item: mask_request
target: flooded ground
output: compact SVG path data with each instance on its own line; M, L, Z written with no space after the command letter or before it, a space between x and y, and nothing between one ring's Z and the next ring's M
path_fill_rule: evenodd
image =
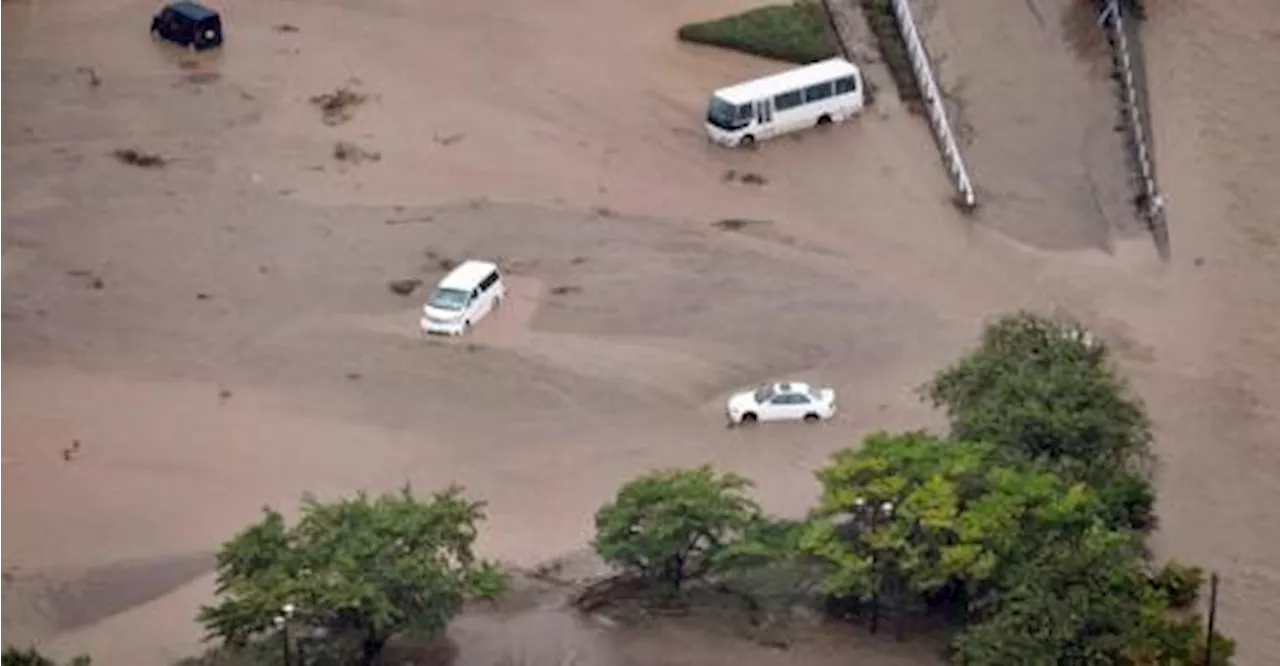
M937 425L912 390L972 341L984 317L1022 305L1073 312L1115 345L1160 426L1162 552L1207 563L1225 576L1219 624L1241 639L1241 664L1261 664L1279 649L1280 550L1268 501L1280 488L1273 407L1280 403L1275 238L1275 64L1279 14L1268 0L1174 3L1147 26L1153 114L1175 256L1162 266L1148 242L1080 202L1085 173L1112 182L1102 149L1055 164L1056 143L1094 137L1110 98L1080 47L1051 23L1009 58L1008 47L942 7L927 13L931 27L949 22L948 69L975 90L1025 107L969 101L975 181L995 195L976 221L957 214L925 124L888 103L852 123L738 152L707 146L698 126L708 90L778 68L775 64L675 42L675 26L753 4L728 0L433 4L410 1L222 2L229 41L221 52L194 56L146 39L151 3L128 0L3 3L4 281L4 635L38 641L59 656L89 649L102 664L162 664L199 648L193 611L212 594L207 555L266 504L289 509L305 490L326 496L412 484L426 490L457 481L491 505L482 545L490 555L526 567L584 547L594 511L622 481L653 467L709 462L753 477L769 510L798 516L817 495L812 470L869 430ZM931 663L931 652L826 632L783 651L678 621L610 630L537 604L464 617L455 628L465 663L493 663L484 645L516 645L531 663L743 664ZM423 341L414 330L421 297L392 294L388 280L439 277L450 259L497 256L511 269L514 301L461 344ZM720 402L729 391L765 378L796 376L836 386L844 409L835 422L816 428L724 429ZM310 98L345 86L367 96L346 122L328 126ZM1041 117L1035 88L1071 91L1052 123ZM130 167L111 154L132 147L168 158L164 168ZM339 140L380 156L356 163L333 158ZM730 231L713 223L726 217L756 222ZM760 175L755 185L724 177L727 171ZM1045 18L1066 3L1035 3ZM1111 248L1054 253L1040 247Z

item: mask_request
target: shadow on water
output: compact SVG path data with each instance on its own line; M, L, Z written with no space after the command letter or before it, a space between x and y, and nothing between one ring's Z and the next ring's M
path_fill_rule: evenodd
M702 606L677 615L655 614L616 609L596 613L578 613L569 603L570 590L558 585L524 585L497 604L476 604L451 624L447 643L401 641L389 651L387 663L440 666L706 666L720 664L736 666L782 666L789 663L810 666L941 666L940 644L933 634L919 633L899 644L889 635L869 636L864 628L824 620L814 614L765 625L747 623L739 610Z
M202 552L120 562L86 569L5 573L3 585L4 632L30 633L29 640L37 640L92 624L163 596L197 578L214 571L216 563L214 552Z

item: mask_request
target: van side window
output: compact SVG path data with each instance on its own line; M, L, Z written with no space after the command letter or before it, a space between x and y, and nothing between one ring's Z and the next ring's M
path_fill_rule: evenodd
M738 107L738 120L748 122L754 118L754 108L752 104L748 103L749 104L742 105Z
M798 90L778 95L774 98L774 106L777 111L784 111L799 106L804 103L801 91Z
M495 272L490 274L479 283L477 290L480 294L486 291L498 280L498 274Z
M856 79L852 75L835 80L835 90L836 94L846 94L854 92L857 87Z
M812 102L826 99L832 96L832 82L823 82L804 89L805 102Z

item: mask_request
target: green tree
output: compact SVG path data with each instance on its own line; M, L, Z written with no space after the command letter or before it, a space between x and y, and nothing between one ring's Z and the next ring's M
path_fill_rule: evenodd
M1001 580L998 591L975 604L979 619L956 639L954 663L963 666L993 666L1016 663L1028 666L1055 666L1065 663L1082 666L1112 666L1126 643L1126 638L1133 628L1149 587L1140 567L1134 565L1142 552L1134 536L1101 528L1092 528L1078 539L1071 539L1041 550L1036 557L1018 563Z
M752 484L746 479L733 473L718 474L706 465L698 468L656 471L633 480L622 487L613 501L600 508L596 515L596 536L593 545L600 556L623 571L677 593L686 582L706 576L714 571L719 560L760 518L760 507L746 494Z
M1114 526L1147 532L1155 526L1154 495L1149 476L1152 459L1150 423L1143 406L1112 367L1106 345L1073 322L1022 312L997 319L985 328L980 347L941 372L924 389L925 396L949 415L952 437L993 443L1010 451L1050 465L1071 479L1086 481L1101 495L1108 509L1108 523Z
M217 584L218 604L202 608L198 618L211 636L234 646L252 642L273 631L273 620L287 603L297 608L290 622L301 636L323 634L332 646L354 646L347 663L373 664L389 639L399 632L412 631L430 635L441 633L469 597L490 597L501 592L506 579L496 566L475 556L473 549L479 523L484 519L483 504L466 500L457 486L421 501L407 486L398 493L371 498L364 493L327 504L310 497L304 499L299 521L290 527L280 513L266 508L264 518L224 544L218 555Z
M1071 484L989 444L945 441L924 432L894 435L879 432L868 437L860 449L836 452L830 465L818 473L823 494L802 542L802 549L827 563L824 589L831 595L867 601L893 593L899 602L914 603L946 592L960 602L979 597L1009 565L1029 556L1046 539L1080 532L1101 518L1103 507L1094 493L1082 484Z
M1076 324L1022 312L997 319L985 328L980 347L937 375L925 388L925 396L948 413L954 438L993 443L1035 459L1057 463L1077 472L1100 469L1109 471L1143 468L1150 458L1151 426L1141 403L1111 367L1107 346Z
M0 666L58 666L57 662L41 654L35 647L19 648L7 644L0 655ZM88 655L79 655L67 662L67 666L91 666L92 660Z
M1086 666L1197 666L1203 662L1204 629L1198 616L1175 612L1148 572L1140 537L1132 532L1115 531L1099 524L1070 539L1062 539L1043 547L1002 576L998 588L975 605L975 620L955 639L953 663L959 666L1001 666L1014 663L1029 666L1056 666L1063 664ZM1235 643L1215 633L1215 666L1229 665Z

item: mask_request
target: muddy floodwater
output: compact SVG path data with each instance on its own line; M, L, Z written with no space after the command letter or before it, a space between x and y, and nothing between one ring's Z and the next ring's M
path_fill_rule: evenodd
M1280 646L1280 515L1270 508L1280 489L1280 291L1279 8L1273 0L1155 2L1143 30L1158 171L1167 202L1174 258L1161 263L1133 214L1105 60L1074 0L918 2L918 14L959 120L982 206L974 217L958 213L927 127L882 85L877 103L855 121L736 151L708 145L701 124L709 90L782 69L780 64L675 41L676 26L758 5L754 0L568 0L431 3L417 0L220 1L227 39L223 49L197 55L147 38L154 3L140 0L6 0L3 4L3 629L5 641L35 642L60 658L88 650L99 664L162 665L201 649L194 613L212 598L212 553L268 505L291 511L305 491L325 498L410 484L424 492L458 482L489 506L480 546L487 555L526 569L587 547L596 510L626 480L653 468L708 463L752 477L760 503L778 515L801 516L818 494L813 474L831 454L874 430L941 426L914 389L972 344L985 318L1023 306L1074 315L1110 344L1156 420L1161 526L1156 551L1205 565L1223 575L1218 625L1239 639L1239 665L1269 665ZM557 590L532 592L462 616L451 629L461 664L937 664L937 642L871 639L859 629L797 622L786 650L706 617L664 618L614 625L565 611ZM463 340L424 339L416 326L426 287L398 294L390 282L435 279L465 257L498 259L508 271L511 299ZM842 412L818 427L725 429L722 402L730 392L766 379L804 379L836 388ZM869 80L888 82L882 64L866 59Z

